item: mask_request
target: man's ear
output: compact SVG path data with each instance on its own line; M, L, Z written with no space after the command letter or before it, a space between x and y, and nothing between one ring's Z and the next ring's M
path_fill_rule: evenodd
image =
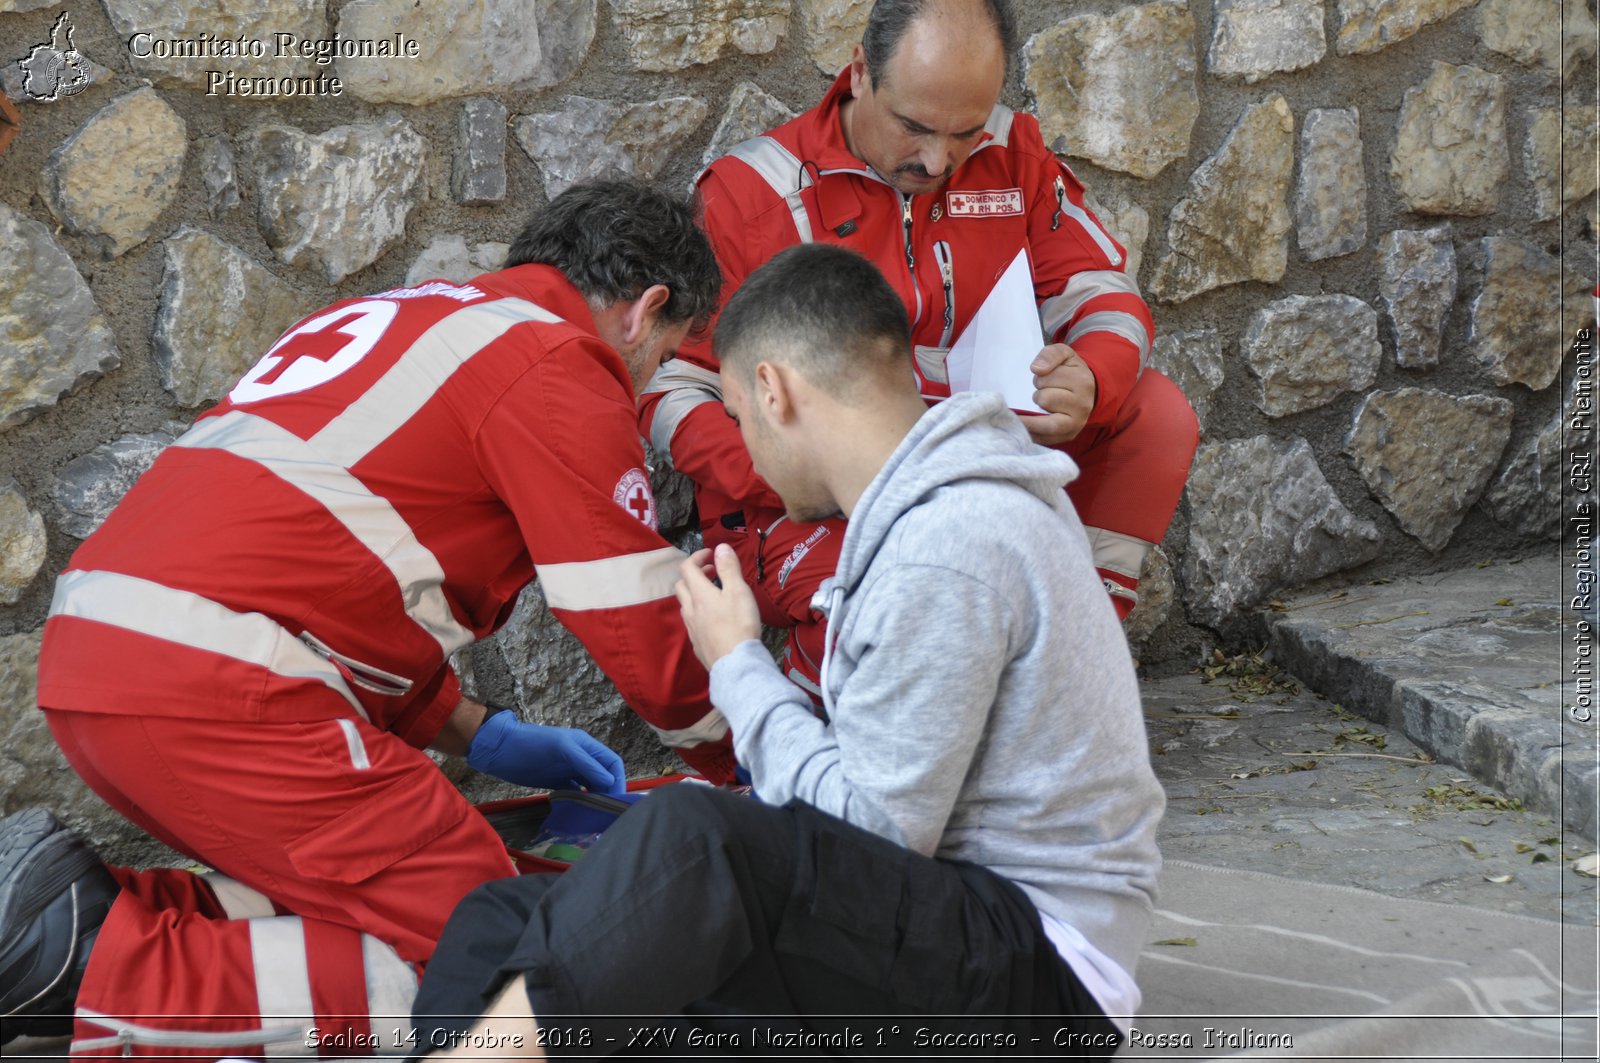
M643 340L657 322L662 309L670 299L670 290L666 285L656 284L646 288L639 297L628 304L624 316L624 342L631 345Z
M755 368L754 400L768 419L775 424L786 424L793 420L795 410L794 395L788 368L771 362L762 361Z
M851 94L853 98L860 99L870 88L870 76L867 69L865 55L862 45L858 42L855 46L850 64L851 84Z

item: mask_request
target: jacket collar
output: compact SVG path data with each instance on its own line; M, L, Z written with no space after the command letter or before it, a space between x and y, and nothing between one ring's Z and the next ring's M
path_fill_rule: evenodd
M473 283L493 288L497 293L525 299L555 314L570 324L591 335L598 335L593 315L585 299L560 270L545 264L524 264L477 278Z
M850 67L846 65L818 105L793 122L795 152L817 185L817 201L824 226L835 231L864 212L858 185L854 180L826 180L827 175L848 174L890 187L868 164L851 153L844 135L842 120L842 105L853 97L850 86ZM996 138L993 133L985 131L979 149ZM996 113L1003 111L997 106Z

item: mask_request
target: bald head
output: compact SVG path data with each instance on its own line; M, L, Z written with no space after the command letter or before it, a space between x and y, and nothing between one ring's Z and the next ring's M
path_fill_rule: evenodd
M926 59L930 48L956 47L971 52L976 41L986 41L998 46L1002 67L1008 66L1015 49L1015 21L1008 0L877 0L869 14L861 44L867 68L875 86L889 79L894 58L907 46Z
M786 249L750 275L723 310L712 343L724 373L734 373L747 385L760 361L789 365L809 382L850 405L868 399L875 383L894 379L913 390L909 330L904 305L874 264L854 252L827 244L805 244Z

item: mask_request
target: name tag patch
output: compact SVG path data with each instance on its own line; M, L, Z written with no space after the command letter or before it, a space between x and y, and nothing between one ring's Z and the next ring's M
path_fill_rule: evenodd
M952 216L968 216L989 217L1021 215L1025 213L1023 196L1020 188L1002 190L947 192L946 197L947 213Z

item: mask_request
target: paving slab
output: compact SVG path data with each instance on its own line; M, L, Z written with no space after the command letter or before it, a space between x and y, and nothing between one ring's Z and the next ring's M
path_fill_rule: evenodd
M1209 671L1144 682L1142 696L1153 761L1170 803L1158 837L1165 858L1263 872L1325 884L1352 886L1392 895L1596 925L1600 902L1595 880L1576 871L1577 862L1596 851L1592 837L1562 826L1559 820L1435 758L1403 734L1348 710L1258 656L1220 660Z
M1438 575L1400 579L1300 597L1280 603L1264 617L1271 656L1279 664L1346 709L1399 731L1429 754L1591 838L1596 834L1600 774L1596 723L1564 710L1562 680L1569 639L1584 619L1563 607L1561 560L1553 554L1546 558L1493 563Z

